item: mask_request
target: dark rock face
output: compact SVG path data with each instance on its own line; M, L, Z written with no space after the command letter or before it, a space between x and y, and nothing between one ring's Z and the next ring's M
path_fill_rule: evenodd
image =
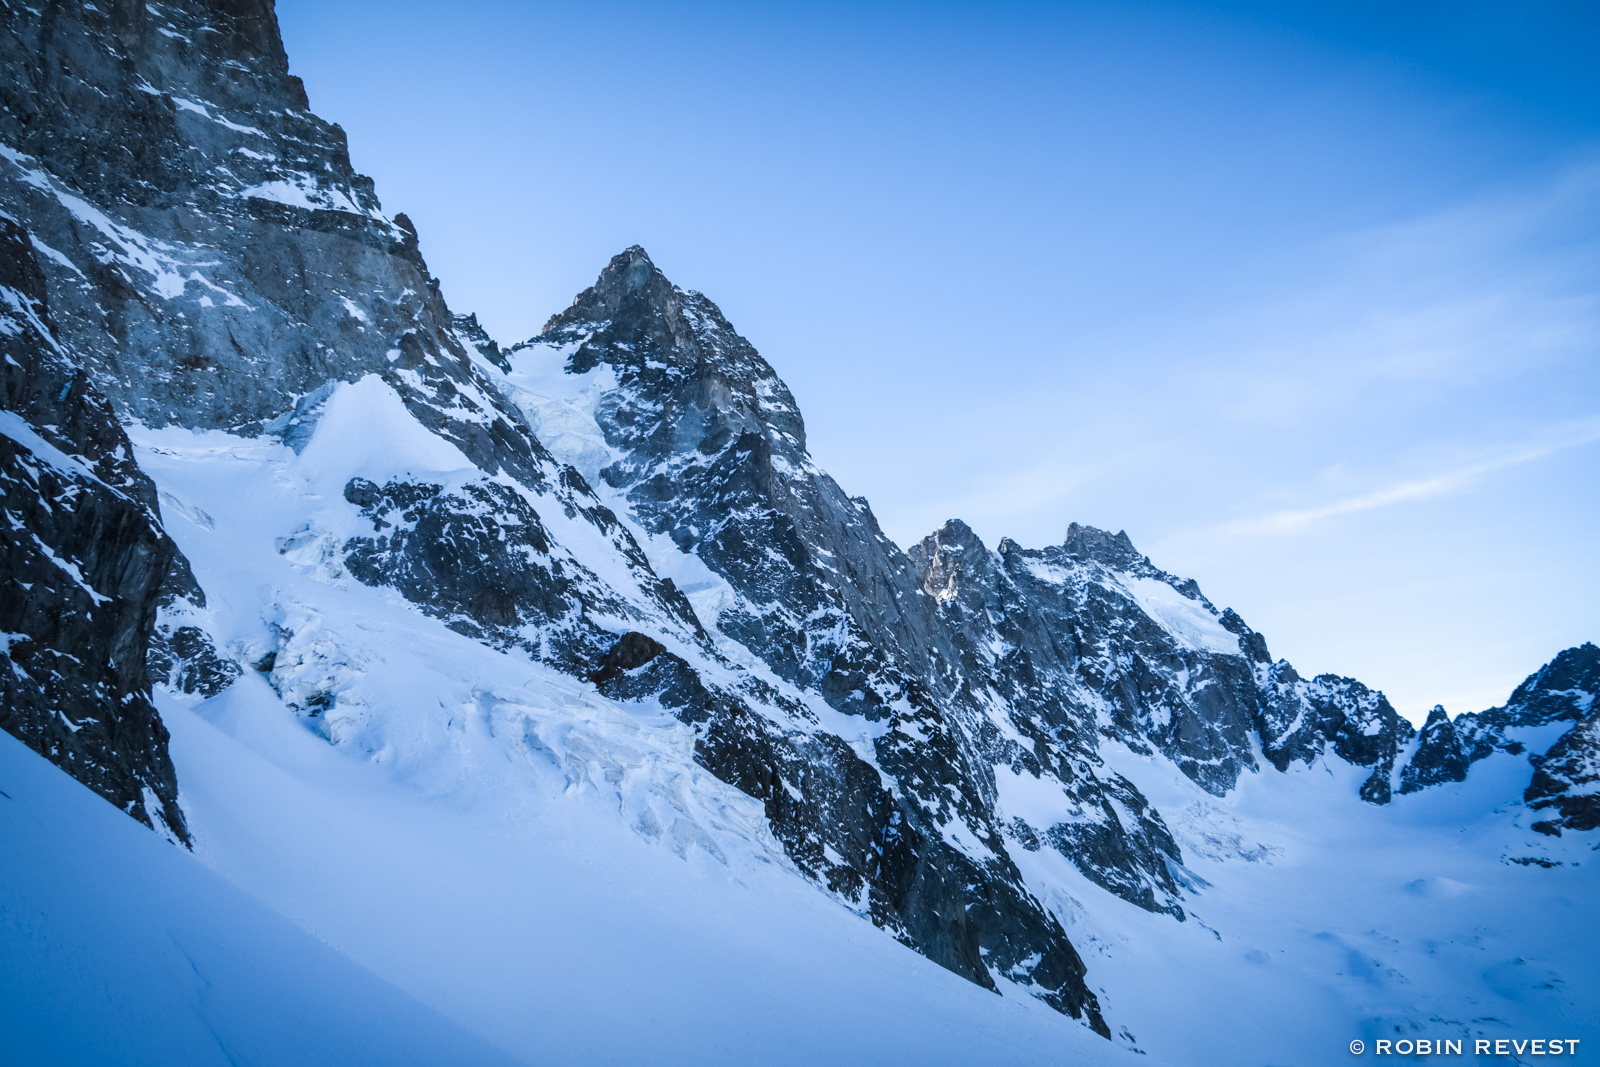
M874 725L870 751L857 755L842 741L820 742L816 714L802 710L800 731L784 723L785 711L714 717L704 753L709 770L768 802L774 825L801 864L847 896L863 886L875 920L926 955L986 986L991 968L1028 985L1073 1014L1099 1018L1078 958L1058 924L1025 889L992 813L991 754L974 743L984 712L956 669L961 657L905 555L883 536L864 501L849 498L806 454L803 422L785 385L708 299L675 286L635 247L614 258L597 282L520 351L564 352L566 372L580 376L607 367L617 381L596 415L608 445L623 456L599 474L640 525L703 561L735 595L707 625L757 655L778 678L836 711ZM798 809L774 798L772 763L794 766ZM880 772L896 783L898 799L858 792L854 784ZM817 759L830 763L801 776L798 768Z
M325 551L328 567L398 593L461 632L587 678L613 699L656 699L697 730L696 756L714 775L761 800L774 833L801 870L902 942L987 989L1010 981L1109 1034L1061 921L1026 874L1052 848L1100 887L1137 906L1184 920L1183 896L1198 889L1165 818L1117 767L1128 754L1165 757L1202 790L1222 795L1245 775L1337 758L1370 770L1360 795L1372 802L1466 776L1475 760L1522 744L1506 732L1564 721L1578 724L1537 760L1527 798L1551 833L1595 827L1595 646L1567 651L1518 689L1504 709L1429 722L1419 740L1379 692L1332 674L1305 680L1232 610L1218 611L1193 583L1156 568L1125 536L1074 524L1060 546L988 548L957 520L903 553L808 455L802 418L784 382L706 297L674 287L638 247L626 251L533 341L502 351L474 319L447 309L406 216L384 217L369 180L352 171L341 130L310 113L265 0L0 9L0 204L21 222L4 224L6 419L0 454L8 514L7 579L28 595L6 598L6 726L132 813L185 836L163 730L149 701L149 682L199 697L221 692L246 666L266 674L289 708L324 721L338 691L292 678L293 627L279 627L280 648L235 664L208 636L205 594L156 521L158 499L114 417L276 439L302 452L344 383L382 384L419 425L459 450L466 464L451 476L353 478L341 488L361 535L306 528L279 540L284 555ZM516 383L527 360L594 387L593 440L544 418Z
M1336 674L1304 679L1233 611L1218 611L1193 583L1156 568L1124 535L1073 525L1062 545L1032 551L1007 540L993 553L960 521L951 521L904 555L883 538L864 502L850 499L808 458L800 415L782 381L707 299L674 287L637 247L614 258L596 283L530 342L506 352L513 368L526 358L605 385L593 416L613 458L597 474L615 493L612 506L706 564L732 590L705 624L759 657L779 678L847 715L891 727L872 743L873 763L896 783L908 833L949 826L951 814L999 860L990 869L1012 885L1008 849L1056 848L1097 884L1139 906L1183 917L1183 887L1192 886L1171 831L1134 784L1106 767L1105 742L1168 757L1199 786L1219 796L1257 768L1257 750L1279 771L1333 757L1370 770L1359 794L1377 805L1420 774L1406 758L1416 733L1379 692ZM769 802L769 816L798 859L813 834L841 857L851 853L813 813L853 803L851 821L874 821L872 802L833 796L795 805L780 801L763 767L802 767L827 757L754 711L754 718L716 713L701 756L715 772ZM1040 826L1007 812L1006 783L1030 780L1060 790L1061 817ZM852 886L863 874L856 866L803 864L834 886ZM898 914L879 918L889 928L915 926ZM917 945L937 959L950 952Z
M1024 550L1008 539L992 554L960 520L951 520L908 552L943 620L958 636L963 673L1010 709L1005 721L988 723L987 746L1004 760L1012 774L1061 783L1068 819L1039 826L1013 815L1005 826L1009 837L1030 852L1048 842L1099 885L1145 908L1183 916L1170 864L1181 864L1181 853L1160 817L1130 781L1102 771L1096 709L1103 708L1127 723L1144 716L1122 663L1129 662L1148 688L1162 684L1143 661L1123 659L1104 645L1106 627L1121 630L1115 593L1070 569L1087 556L1081 527L1077 544L1038 551ZM1125 535L1093 546L1132 554ZM1007 747L1000 736L1007 724L1024 739ZM1148 751L1135 726L1132 743Z
M303 449L334 386L374 374L397 392L414 419L464 452L485 478L419 503L416 528L395 528L349 545L350 567L363 581L393 585L432 611L509 644L551 648L574 667L600 654L613 637L589 618L621 599L557 551L545 562L535 499L596 526L639 577L654 608L693 630L692 612L670 586L653 577L642 554L575 472L554 462L513 411L505 411L482 373L498 353L469 316L460 321L466 344L427 270L408 220L384 218L369 181L351 168L342 131L311 113L298 79L289 75L270 2L181 2L151 7L7 8L0 12L0 203L24 221L47 254L42 261L59 330L121 416L161 425L274 434ZM196 617L205 595L190 579L165 596L150 667L161 681L188 692L213 692L232 678L233 664L197 643ZM527 621L563 620L563 637L552 642L511 633Z
M1553 810L1551 817L1535 822L1532 829L1558 836L1563 829L1582 831L1600 829L1600 716L1591 714L1557 741L1545 754L1534 758L1534 775L1524 797L1534 811Z
M1600 729L1594 700L1600 691L1600 648L1590 642L1564 651L1518 686L1504 706L1448 719L1442 708L1435 708L1423 730L1420 745L1401 773L1400 793L1410 793L1439 783L1465 781L1473 764L1498 752L1521 756L1527 750L1525 739L1528 730L1568 721L1574 724L1543 752L1529 753L1533 774L1523 797L1531 810L1550 813L1534 823L1532 828L1551 835L1600 828Z
M1308 681L1301 678L1287 662L1281 661L1266 672L1259 729L1264 753L1281 771L1297 760L1309 763L1329 750L1353 764L1374 769L1361 788L1361 798L1380 805L1391 800L1391 781L1398 756L1415 734L1414 728L1396 713L1383 695L1352 679L1325 674Z
M765 603L783 601L789 613L772 621L751 610L741 633L814 693L897 727L861 754L821 731L807 703L726 664L680 591L656 576L642 550L578 472L555 461L493 386L505 358L472 319L451 316L425 266L408 220L382 216L369 181L352 172L341 131L313 115L287 67L268 4L180 2L153 7L2 12L0 198L50 250L44 267L62 329L121 414L150 424L274 434L296 450L305 448L338 384L377 376L423 427L455 445L480 472L446 486L423 481L351 482L344 498L373 524L372 534L343 541L332 562L365 583L388 585L456 628L584 674L630 630L675 650L604 684L627 688L668 682L708 709L702 755L716 772L770 801L795 856L906 942L986 986L994 969L1037 989L1060 1008L1099 1020L1076 953L1003 855L987 855L982 840L1000 840L973 796L966 750L921 683L907 678L875 644L921 628L919 649L943 638L924 611L893 631L876 624L917 582L894 550L867 560L889 568L870 595L791 567L839 523L827 516L807 526L802 510L818 504L850 516L849 537L878 535L863 505L830 492L711 533L722 565ZM153 641L145 634L151 674L171 688L204 695L219 690L238 669L204 640L204 591L179 577L166 590ZM716 478L688 488L730 504L760 476L767 445L735 417ZM707 361L709 392L777 381L747 344ZM919 801L901 802L883 784L881 767L923 790ZM312 549L323 532L309 529L283 540L285 553ZM294 692L284 701L315 717L321 694ZM944 825L960 825L976 860L946 841ZM690 300L685 315L715 315L708 302ZM787 815L790 786L807 800ZM843 606L870 599L875 607L848 615ZM664 528L671 503L644 528ZM607 578L585 565L602 554Z
M665 646L645 635L632 630L622 635L601 661L598 667L589 673L589 679L598 686L631 670L641 667L665 651Z
M270 0L181 1L159 5L117 4L113 15L92 6L0 9L0 200L50 251L44 262L57 323L120 414L146 423L293 435L292 421L326 384L377 374L398 392L414 416L490 472L501 469L534 488L555 469L526 429L498 411L461 340L404 215L383 216L369 179L352 170L342 129L311 114L299 79L289 75Z
M652 608L670 624L699 636L694 611L670 582L657 579L641 551L611 513L593 500L577 472L568 468L551 478L561 494L553 502L610 539L610 547L623 557L648 599L645 612L609 586L548 533L525 488L483 477L452 488L427 483L391 482L381 487L363 479L351 480L343 494L373 524L374 536L349 539L342 548L344 566L362 583L391 586L430 613L448 619L453 628L504 647L519 647L561 668L581 674L612 638L604 618L647 619Z
M155 488L134 464L127 438L81 367L54 334L43 277L27 232L10 218L0 214L0 471L6 520L3 533L0 676L0 725L116 805L148 825L159 824L184 844L189 841L163 726L152 704L144 654L153 634L159 594L177 551L155 517Z
M996 988L996 974L1028 988L1060 1011L1085 1019L1098 1033L1109 1034L1094 996L1084 986L1085 966L1056 919L1032 898L1013 866L999 867L1001 854L982 864L941 837L918 828L927 817L917 804L885 787L882 772L837 735L806 727L807 708L772 691L748 701L708 687L690 665L670 652L653 657L637 674L618 674L600 682L601 691L619 700L652 696L700 732L696 757L709 771L762 802L772 830L799 867L900 941L984 988ZM795 726L778 723L773 711L788 711Z
M723 614L722 630L759 653L786 679L804 687L821 686L841 711L882 715L874 700L882 694L855 684L878 666L869 648L880 647L919 659L951 651L946 638L917 604L917 581L903 555L883 537L864 502L851 499L808 459L802 420L786 385L706 297L673 286L638 247L615 257L595 284L549 322L537 342L547 346L574 346L566 366L579 375L606 363L620 378L603 426L608 442L626 455L601 473L606 483L623 491L633 513L647 530L668 535L681 550L697 554L749 601Z
M1434 784L1464 780L1473 764L1499 751L1518 756L1525 751L1525 743L1514 734L1525 729L1565 721L1581 724L1593 714L1594 695L1600 691L1600 648L1590 643L1566 650L1521 683L1504 706L1446 719L1442 708L1436 708L1425 725L1420 744L1400 775L1400 793L1410 793ZM1557 793L1569 791L1575 779L1566 787L1558 787L1558 778L1548 774L1542 779L1536 774L1526 799L1531 803L1537 798L1541 808L1551 805ZM1556 762L1576 756L1584 750L1583 732L1577 726L1548 751L1553 755L1558 747L1565 753ZM1533 763L1539 767L1539 755L1533 754ZM1582 776L1575 764L1569 770Z
M1507 721L1526 726L1536 726L1561 721L1576 721L1585 719L1593 712L1595 695L1600 692L1600 648L1591 642L1564 651L1518 686L1502 709L1493 709L1484 716L1498 711Z
M991 555L963 524L952 520L910 552L947 617L962 634L972 673L989 676L1011 704L1055 723L1078 722L1078 736L1091 743L1098 715L1110 720L1097 730L1139 751L1160 751L1205 790L1220 795L1233 787L1240 774L1255 770L1254 744L1279 771L1332 754L1373 771L1362 791L1363 799L1386 804L1396 760L1415 732L1381 695L1353 680L1325 674L1307 682L1285 661L1271 663L1265 641L1230 609L1219 613L1194 583L1159 570L1125 536L1072 524L1062 545L1031 551L1005 539ZM1157 814L1140 832L1127 854L1159 855L1182 862ZM1157 863L1144 862L1151 892L1176 894L1176 886Z
M135 476L131 453L110 412L148 424L274 435L303 450L338 384L376 377L401 398L410 417L460 450L480 473L459 486L357 486L376 536L351 540L338 561L365 582L394 586L426 610L504 647L523 647L577 672L605 653L620 621L697 641L699 626L683 595L651 573L644 554L576 472L555 462L488 381L497 353L469 316L458 324L438 294L405 216L383 217L369 181L351 169L342 130L310 113L300 81L289 75L270 2L179 0L173 3L0 8L0 206L24 225L39 256L29 260L40 302L47 291L57 343L72 354L63 408L91 382L112 404L101 416L108 439L66 451L115 456ZM147 570L160 593L101 647L120 666L180 692L211 696L241 671L206 635L205 595L188 570L156 527ZM552 515L613 556L627 588L615 591L545 534ZM28 375L40 376L50 345L39 342L16 357ZM138 545L130 513L101 540ZM39 597L38 613L68 615L73 605ZM155 492L140 475L134 501L153 510ZM133 741L115 759L142 759ZM69 427L61 412L48 412L45 422ZM161 797L174 796L168 767Z

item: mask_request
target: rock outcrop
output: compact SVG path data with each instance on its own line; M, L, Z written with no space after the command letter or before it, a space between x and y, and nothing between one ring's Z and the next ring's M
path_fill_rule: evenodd
M159 596L177 552L156 518L156 489L134 463L128 439L83 366L56 336L43 277L30 236L14 219L0 213L0 439L0 482L5 488L0 560L0 725L124 811L187 844L188 836L164 727L151 702L145 659L154 635Z
M0 474L6 481L5 726L121 807L185 840L179 793L149 683L200 700L256 670L331 743L340 743L336 650L309 615L261 604L273 648L226 647L211 634L205 591L163 530L160 515L206 527L210 519L142 475L122 425L263 445L286 462L328 448L324 428L384 424L429 454L425 475L403 464L317 489L322 515L274 541L281 556L329 581L379 586L497 650L546 662L617 700L653 700L693 728L696 760L755 799L794 866L907 945L986 989L1020 988L1110 1034L1059 905L1068 892L1039 871L1057 853L1093 884L1132 905L1185 922L1196 881L1171 828L1126 768L1165 760L1202 792L1222 796L1246 777L1336 760L1361 768L1360 796L1373 804L1459 780L1496 753L1532 757L1526 799L1548 834L1596 828L1598 651L1590 644L1562 653L1497 709L1451 719L1439 708L1418 735L1378 691L1337 675L1304 678L1239 617L1141 555L1127 535L1072 524L1061 544L1032 549L1004 539L994 551L954 519L905 552L809 456L803 417L780 377L706 296L674 286L639 247L625 250L534 339L503 350L473 318L449 311L405 215L388 216L349 159L342 130L314 115L287 62L267 0L0 8L0 209L4 414Z

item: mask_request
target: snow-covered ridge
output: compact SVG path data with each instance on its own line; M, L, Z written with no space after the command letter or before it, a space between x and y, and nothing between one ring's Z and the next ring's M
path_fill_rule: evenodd
M522 1060L985 1062L1109 1061L1137 1048L1158 1062L1304 1062L1290 1032L1344 1057L1349 1035L1440 1027L1459 1035L1566 1026L1595 990L1592 940L1546 918L1586 894L1596 792L1593 645L1563 652L1498 710L1436 721L1413 738L1380 694L1349 678L1303 678L1240 619L1139 554L1126 535L1072 525L1062 545L990 549L958 522L902 553L806 453L803 421L781 377L705 296L672 284L638 247L626 250L531 343L504 350L445 305L408 221L382 219L371 183L351 169L341 132L309 112L270 22L198 0L168 0L115 31L99 6L8 10L0 130L7 264L28 282L0 309L2 369L22 423L1 436L14 577L37 594L6 599L5 683L53 715L22 733L73 774L145 760L104 795L173 829L180 796L203 861L364 966ZM82 672L49 690L75 657L124 671L112 701L93 702L105 678ZM1480 919L1534 902L1486 935ZM59 428L87 426L99 439L65 444ZM132 428L144 482L112 413ZM35 93L38 56L60 74ZM140 702L154 676L162 715Z
M1141 608L1152 618L1156 620L1181 643L1197 650L1233 655L1240 653L1238 637L1224 628L1219 621L1219 614L1200 602L1184 595L1164 581L1147 577L1123 576L1120 581Z
M638 832L683 853L696 848L725 862L732 855L784 863L783 853L769 835L758 803L708 774L694 762L694 732L657 706L616 704L576 679L454 633L394 593L357 582L342 565L343 543L371 529L341 491L353 478L458 480L482 476L457 449L419 424L388 385L370 377L334 389L307 446L299 453L273 440L185 430L135 428L138 457L160 486L168 520L212 605L204 620L211 637L249 671L240 683L300 719L302 728L363 759L427 778L431 795L464 793L479 805L498 790L510 797L531 792L559 795L600 791L602 803Z

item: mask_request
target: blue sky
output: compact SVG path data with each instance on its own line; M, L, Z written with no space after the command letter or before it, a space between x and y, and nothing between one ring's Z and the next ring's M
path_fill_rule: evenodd
M1600 64L1600 9L1591 4L579 4L279 2L285 44L318 112L348 129L355 165L375 178L386 209L410 214L453 309L474 312L505 343L530 336L627 244L641 243L675 282L710 295L788 381L806 414L813 455L905 545L959 515L993 545L1004 535L1031 546L1058 540L1071 520L1126 531L1161 567L1197 578L1211 600L1235 608L1305 673L1348 673L1386 691L1405 714L1488 707L1559 649L1600 634Z

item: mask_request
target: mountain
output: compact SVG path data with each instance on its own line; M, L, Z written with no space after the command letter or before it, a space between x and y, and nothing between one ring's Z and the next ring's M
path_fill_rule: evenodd
M0 213L0 331L7 357L0 371L5 407L0 413L0 482L5 488L4 578L7 594L0 606L6 667L0 675L0 724L132 816L187 841L164 725L151 703L144 661L154 638L156 602L177 553L157 519L155 487L136 465L129 442L109 405L59 338L48 304L45 279L27 234L13 218Z
M640 247L625 250L534 338L505 348L445 304L406 216L389 216L288 68L270 2L127 3L0 11L0 243L5 244L0 478L6 479L5 728L37 752L398 989L526 1060L541 1047L490 987L568 997L527 968L545 952L597 991L635 967L640 1003L673 1006L678 1050L722 1024L668 989L676 965L752 1012L784 1010L716 970L765 958L757 936L717 929L720 913L765 932L815 1006L832 960L875 977L854 990L926 986L969 1032L948 1054L1029 1059L1075 1019L1113 1044L1198 1063L1173 1002L1215 1005L1195 1033L1225 1033L1241 1009L1208 991L1247 988L1296 1019L1331 997L1330 1044L1346 1029L1437 1026L1467 1035L1562 1021L1598 980L1579 940L1554 947L1537 983L1497 969L1553 929L1531 912L1493 936L1473 935L1472 900L1564 902L1587 886L1599 761L1600 648L1564 650L1498 708L1412 726L1358 680L1300 674L1239 617L1141 555L1127 536L1072 524L1059 546L987 545L956 519L904 551L808 454L804 422L789 388L707 297L675 286ZM591 973L579 940L547 944L516 907L515 896L540 901L614 961ZM516 938L455 914L473 883L500 887ZM1429 927L1368 947L1376 920L1342 910L1357 888L1378 914ZM1339 866L1353 847L1418 874L1397 884ZM841 1038L910 1053L834 1002ZM1274 955L1318 958L1340 958L1269 982L1254 976ZM778 1026L726 1045L746 1056L801 1037ZM969 982L953 994L893 940ZM1371 1005L1362 989L1409 987L1404 1008ZM607 925L639 914L633 960ZM615 886L671 885L672 909ZM982 1004L1037 999L1051 1022ZM1456 973L1486 974L1492 1009ZM607 1027L599 994L577 1017ZM473 966L439 965L445 942ZM1293 1055L1261 1035L1260 1055Z

